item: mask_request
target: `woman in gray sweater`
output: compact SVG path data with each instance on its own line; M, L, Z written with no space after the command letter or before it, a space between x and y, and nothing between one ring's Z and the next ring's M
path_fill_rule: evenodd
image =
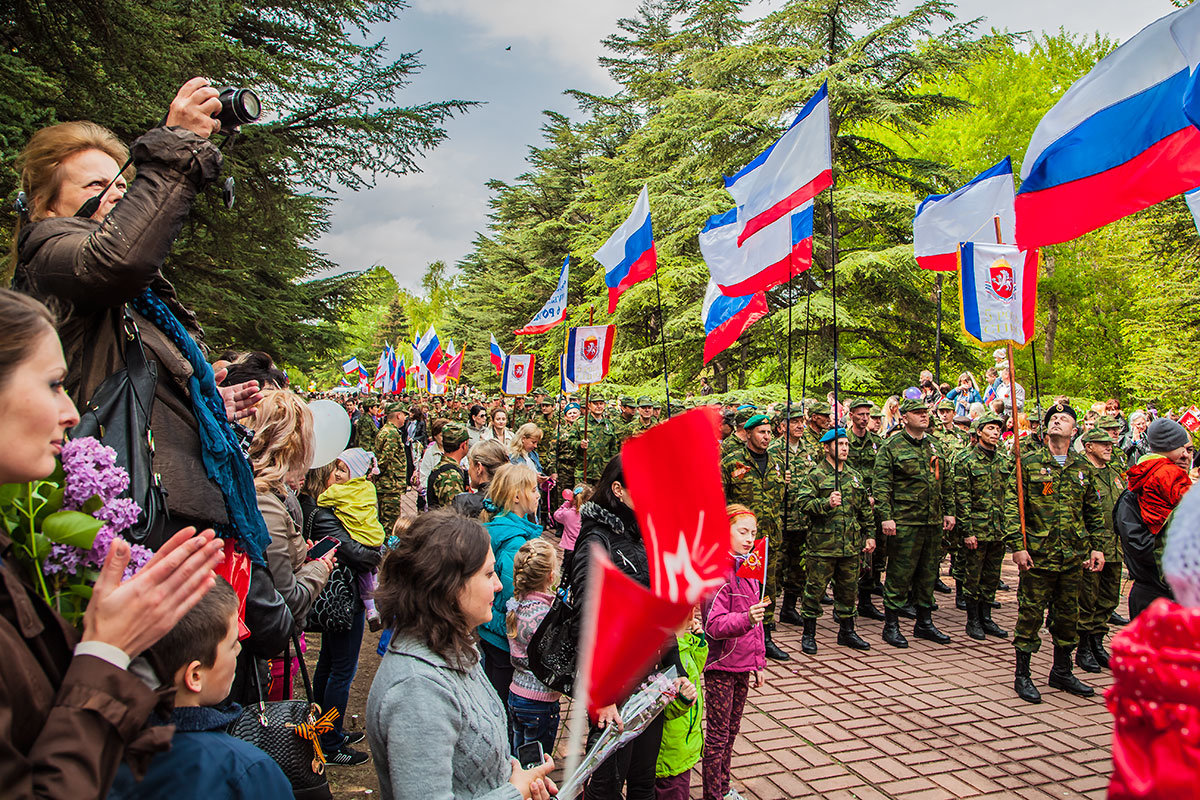
M367 704L367 732L383 798L432 800L529 800L547 800L558 790L547 776L554 766L550 757L533 769L523 769L509 754L505 709L484 674L475 644L475 629L492 618L492 599L500 587L488 534L479 523L446 510L422 514L382 564L375 598L380 615L395 633L374 679Z

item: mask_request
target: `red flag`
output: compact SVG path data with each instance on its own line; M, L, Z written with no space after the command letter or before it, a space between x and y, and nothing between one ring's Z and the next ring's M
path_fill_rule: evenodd
M765 582L768 553L767 539L764 537L756 541L753 547L737 570L737 576L761 582Z
M654 427L626 443L622 450L623 468L645 542L650 568L652 589L658 597L692 606L708 592L723 583L728 565L729 529L719 463L719 412L713 407L695 409Z
M587 675L588 710L594 720L599 709L624 700L639 681L644 678L661 655L670 638L692 612L692 604L674 602L658 597L617 569L598 547L593 546L589 578L587 615L581 636L582 665L590 664Z
M1192 406L1180 418L1180 424L1190 432L1195 433L1200 427L1200 409L1197 409L1196 406Z

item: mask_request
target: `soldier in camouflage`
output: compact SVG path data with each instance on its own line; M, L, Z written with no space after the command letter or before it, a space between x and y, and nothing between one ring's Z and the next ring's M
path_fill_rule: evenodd
M640 396L637 401L636 416L630 423L628 427L629 436L637 435L646 431L655 425L656 421L653 415L654 404L652 400L649 396Z
M869 400L860 399L851 402L848 407L848 418L851 426L847 432L849 448L848 464L863 480L871 505L871 535L877 546L868 553L864 553L858 593L857 615L874 620L884 620L884 615L873 604L871 596L876 587L882 592L881 578L885 559L883 548L878 546L881 542L880 521L874 512L874 503L871 487L876 455L883 442L879 436L869 430L870 412L874 407Z
M929 433L942 447L947 467L951 466L955 457L970 443L960 436L954 425L955 404L950 400L941 399L934 408L936 418L931 426ZM961 574L959 569L960 539L956 532L943 531L938 560L939 569L948 554L951 558L951 574L957 577ZM950 587L943 582L939 575L935 582L935 591L945 594L951 593Z
M1097 420L1096 428L1105 432L1111 439L1113 443L1112 463L1119 471L1124 472L1128 469L1128 458L1119 445L1122 429L1122 422L1112 415L1104 415Z
M824 459L824 449L820 442L821 437L831 426L831 417L832 413L830 405L825 402L817 401L810 403L808 413L808 421L802 437L802 445L810 459L810 463L815 465Z
M1018 594L1018 618L1014 636L1016 655L1014 690L1025 702L1038 703L1042 699L1030 676L1030 657L1040 646L1039 631L1048 608L1050 613L1049 629L1054 643L1054 660L1048 684L1079 696L1093 696L1094 690L1074 676L1071 655L1078 641L1079 591L1083 568L1095 573L1103 568L1104 519L1090 463L1070 447L1077 419L1073 408L1060 402L1048 410L1044 419L1045 445L1023 454L1006 491L1005 521L1007 542L1013 551L1012 559L1021 572ZM1023 507L1018 501L1017 480L1023 491Z
M805 654L817 653L815 637L816 620L821 614L821 599L831 579L833 583L834 615L839 624L838 644L858 650L867 650L871 646L855 632L855 604L862 554L872 552L875 547L873 518L865 482L858 472L848 465L849 445L844 428L834 428L824 434L821 440L827 457L800 480L797 503L811 522L806 543L807 576L801 613L803 627L801 647Z
M1012 460L1008 453L998 446L1005 421L1003 417L988 412L976 420L977 444L959 453L953 464L955 531L961 540L962 594L967 613L966 632L971 639L983 640L989 635L1007 639L1008 632L996 625L991 616L992 604L998 587L1005 550L1003 518L1004 510L1004 495L1012 470Z
M378 418L379 408L378 402L373 398L368 397L362 401L362 412L355 423L351 438L350 447L359 448L369 451L373 451L375 438L380 426Z
M456 495L466 490L467 481L465 472L460 465L470 445L470 439L466 427L458 423L449 423L442 429L442 445L444 453L427 478L427 501L430 509L450 506L451 502Z
M727 504L743 504L756 513L759 532L767 538L770 551L777 553L781 550L783 503L787 480L782 459L776 454L768 453L771 431L768 416L756 413L744 423L743 428L748 434L744 444L724 455L721 461L721 469ZM771 641L774 625L772 608L768 607L764 621L766 632L766 656L776 660L787 660L791 657ZM766 596L775 598L777 589L777 558L768 557L765 587Z
M930 423L929 410L921 400L905 399L900 405L902 428L900 433L884 441L877 454L872 484L876 512L881 520L881 530L888 543L888 568L884 591L885 618L883 640L894 647L908 647L908 642L899 629L898 618L911 593L917 612L913 635L940 644L949 643L950 637L938 630L932 621L933 589L937 574L941 533L954 528L949 467L943 447L926 434Z
M636 421L635 401L631 396L623 395L618 398L619 417L614 420L614 428L617 433L620 445L634 434L632 427Z
M806 585L806 560L805 541L808 527L807 521L793 492L789 492L784 505L785 516L781 547L777 552L779 561L777 574L781 577L782 600L779 609L779 621L788 624L802 624L802 619L797 607ZM815 466L810 453L801 442L806 425L803 410L799 404L793 404L779 411L778 417L784 426L784 436L773 439L768 447L768 451L778 456L792 476L797 478L795 486Z
M733 414L734 427L730 435L721 441L720 454L722 458L732 452L736 452L745 446L748 436L744 426L749 419L758 413L753 406L741 406Z
M571 429L567 445L574 455L574 485L586 484L594 485L608 462L620 449L613 422L604 414L606 399L602 391L593 387L590 394L587 416L578 420Z
M1127 486L1124 473L1115 460L1114 453L1120 452L1107 431L1098 427L1082 436L1084 454L1092 469L1104 519L1104 530L1101 551L1104 557L1104 566L1100 571L1084 571L1081 576L1078 629L1080 641L1076 656L1076 664L1087 672L1096 672L1109 667L1109 655L1104 645L1104 639L1109 629L1109 620L1119 604L1123 556L1113 523L1113 511L1117 499Z
M413 467L404 428L408 412L407 407L400 402L394 402L385 407L386 421L375 437L373 448L380 473L375 483L378 496L378 517L385 532L391 532L396 521L400 517L402 500L412 475Z

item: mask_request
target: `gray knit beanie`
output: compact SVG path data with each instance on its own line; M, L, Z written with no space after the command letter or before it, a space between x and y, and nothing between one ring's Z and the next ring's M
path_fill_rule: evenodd
M1158 453L1168 452L1184 446L1188 443L1190 438L1186 429L1178 422L1165 418L1159 418L1150 424L1145 434L1146 444L1151 452Z

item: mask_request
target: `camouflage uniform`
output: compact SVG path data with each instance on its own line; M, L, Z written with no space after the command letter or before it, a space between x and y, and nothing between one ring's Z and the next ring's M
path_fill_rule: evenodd
M878 452L871 484L880 521L895 520L896 535L883 537L887 540L887 572L884 593L884 608L897 612L906 605L911 595L917 609L932 609L934 584L938 573L938 561L944 510L950 503L951 481L943 447L927 435L918 440L902 432L884 441Z
M1097 548L1104 554L1105 566L1098 572L1083 572L1080 589L1078 631L1082 634L1094 634L1105 635L1108 631L1108 620L1119 604L1123 556L1113 525L1113 510L1117 499L1126 487L1123 471L1115 462L1115 454L1121 451L1114 446L1114 460L1102 467L1090 466L1099 498L1104 522L1104 530L1101 547Z
M990 451L977 445L961 452L953 465L955 527L954 532L960 540L974 536L978 542L975 549L962 548L961 555L964 597L968 603L983 601L989 603L994 600L1005 552L1004 511L1004 493L1013 469L1013 458L1000 449Z
M403 432L395 425L389 421L377 433L373 446L380 472L376 481L379 520L385 531L390 533L394 524L401 514L401 504L412 470Z
M863 547L867 539L873 537L873 524L865 481L856 470L846 465L838 475L827 459L807 473L800 483L797 495L797 504L808 517L810 528L806 542L807 576L800 615L808 620L821 616L821 600L831 579L833 583L834 617L839 620L855 618L857 587ZM842 495L842 504L837 508L830 508L829 496L838 489Z
M612 421L603 416L598 420L585 416L576 421L569 434L568 445L574 456L575 465L574 474L576 485L586 483L594 486L608 461L619 452L619 441ZM585 461L585 449L581 444L585 437L584 431L585 419L587 422L586 475L584 471Z
M1124 473L1128 468L1128 458L1115 439L1113 442L1113 455L1110 463L1116 467L1119 472ZM1119 419L1109 415L1103 415L1097 422L1096 427L1108 433L1111 440L1111 430L1117 430L1119 439L1119 433L1122 425Z
M1079 591L1083 564L1092 550L1104 550L1104 518L1090 462L1069 448L1065 465L1061 467L1048 448L1041 447L1021 455L1027 546L1035 566L1021 574L1018 592L1018 618L1014 635L1014 645L1019 652L1034 653L1040 649L1039 630L1048 607L1050 611L1049 629L1055 646L1070 648L1078 643ZM1026 549L1021 532L1015 470L1005 494L1005 513L1006 543L1015 551Z
M361 448L368 451L373 451L375 439L379 428L373 416L368 411L364 411L355 424L349 448Z
M758 534L766 537L772 554L781 553L782 537L781 522L785 487L783 460L778 454L767 452L765 470L760 470L748 445L742 443L739 448L728 453L721 459L721 470L727 503L745 505L756 513ZM778 558L770 554L768 558L765 592L768 597L776 598ZM771 625L774 615L774 604L766 609L765 623Z
M868 431L860 438L852 428L848 428L847 435L849 447L848 465L857 472L864 483L868 497L872 497L872 479L877 452L884 442L877 434ZM879 526L880 520L871 508L871 526L877 547L873 554L863 554L863 567L859 589L868 590L880 582L886 558L884 552L882 536Z
M429 508L449 507L454 497L458 494L466 491L466 477L464 471L453 458L443 454L439 461L431 471L429 479L427 496Z

